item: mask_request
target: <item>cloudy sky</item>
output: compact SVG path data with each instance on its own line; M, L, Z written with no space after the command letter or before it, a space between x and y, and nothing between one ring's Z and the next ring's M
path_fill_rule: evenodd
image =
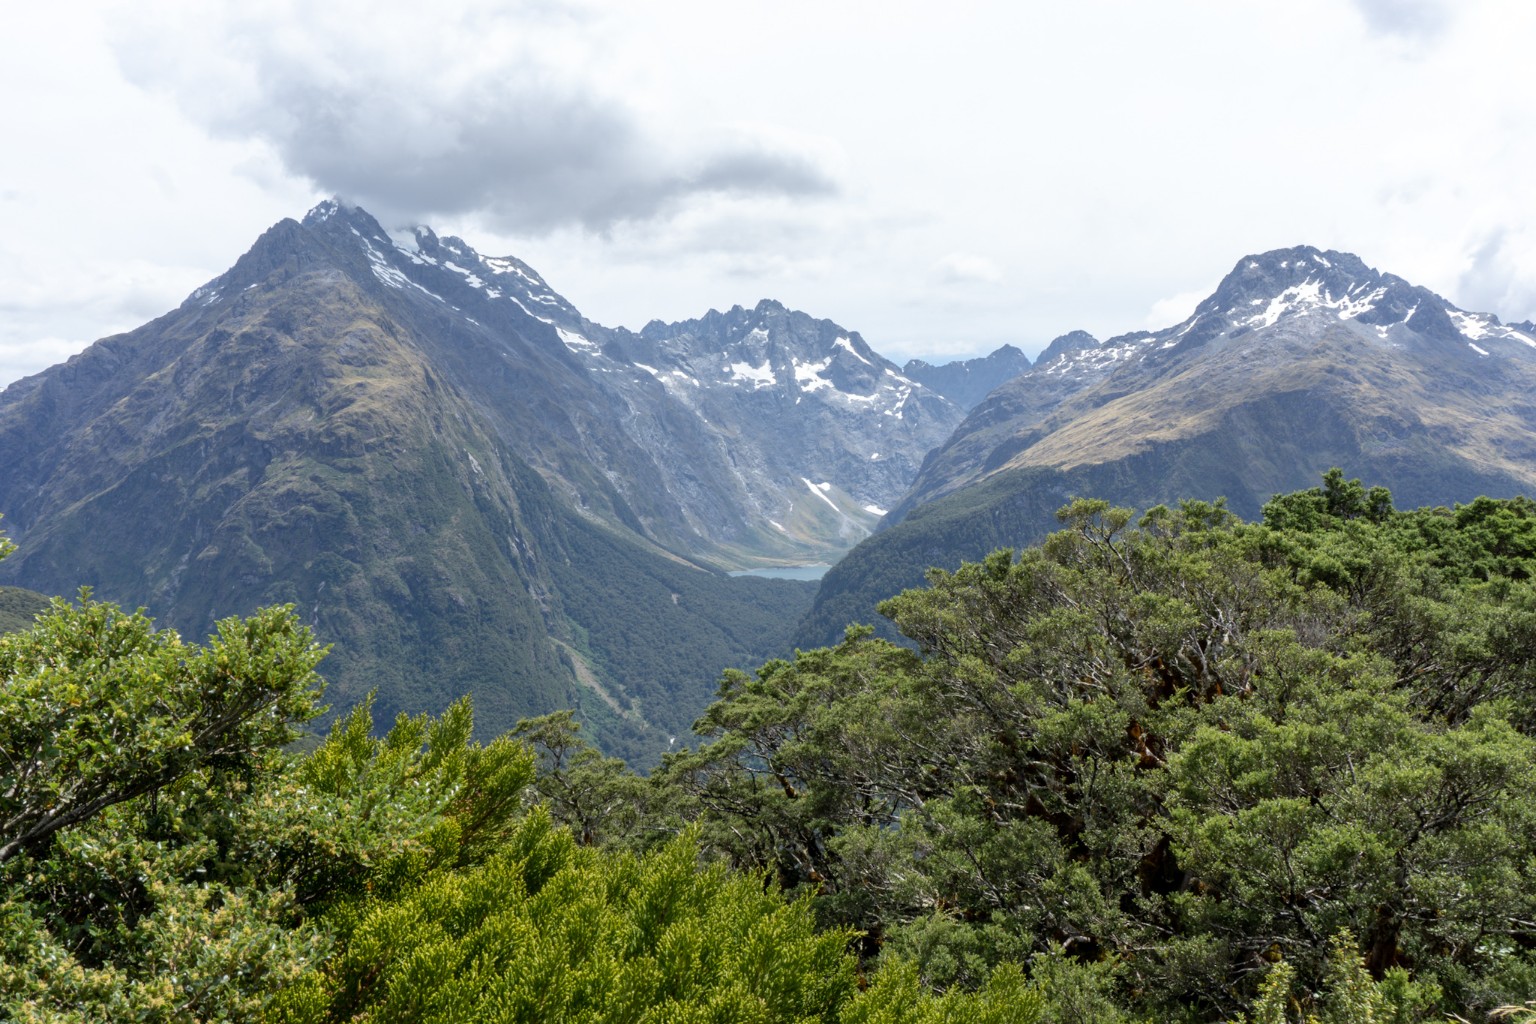
M0 384L59 361L97 338L151 320L231 264L267 226L334 193L364 206L391 227L425 222L490 254L519 255L593 320L633 328L770 297L853 328L892 359L969 357L1010 341L1032 354L1070 328L1107 335L1176 323L1243 254L1302 243L1347 250L1467 307L1517 321L1536 316L1536 5L1504 0L1108 0L972 2L506 0L481 2L85 0L9 11L0 54Z

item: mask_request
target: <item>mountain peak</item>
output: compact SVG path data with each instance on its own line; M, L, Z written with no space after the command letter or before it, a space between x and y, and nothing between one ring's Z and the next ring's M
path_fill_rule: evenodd
M1040 367L1070 353L1098 347L1102 344L1096 337L1086 331L1078 329L1053 339L1037 358L1034 365Z
M1325 252L1311 246L1301 245L1246 256L1239 260L1196 313L1236 309L1257 299L1272 299L1292 290L1316 281L1322 294L1340 296L1379 284L1384 277L1353 254L1330 250Z
M302 219L302 223L306 226L312 226L326 221L347 207L339 197L331 197L318 203L308 211Z
M1028 370L1031 363L1022 350L1010 344L1004 344L986 356L934 366L920 359L909 360L902 369L903 375L924 385L968 410L974 407L999 385Z
M492 733L523 716L582 702L636 744L681 731L701 712L721 664L761 663L780 648L750 649L799 616L792 583L733 582L698 569L831 561L871 531L962 416L958 407L905 379L854 332L772 301L670 328L652 323L643 337L588 321L519 259L482 256L460 238L379 220L337 196L272 226L226 271L177 309L0 394L0 510L23 547L2 569L53 593L85 581L132 607L150 603L182 632L204 632L215 615L291 601L338 647L327 671L340 704L378 687L380 710L451 700L438 688L468 678ZM674 691L689 651L717 659L683 699ZM661 626L641 644L619 627L636 607Z
M1504 493L1530 489L1536 458L1529 394L1536 380L1536 334L1531 323L1503 325L1495 314L1462 311L1428 289L1372 268L1350 253L1298 246L1244 256L1190 316L1173 326L1097 340L1081 331L1054 340L1032 369L1000 387L927 459L911 489L885 520L887 530L915 520L922 505L955 495L951 509L966 505L957 492L988 480L975 494L977 516L961 520L947 511L933 519L955 534L1010 522L1032 501L1031 515L1072 494L1092 494L1143 507L1191 494L1206 500L1224 495L1239 515L1254 516L1271 494L1303 486L1329 465L1347 465L1417 502L1463 500L1494 486Z
M1300 318L1321 317L1331 323L1352 325L1380 344L1401 345L1415 338L1441 343L1463 343L1487 335L1497 324L1497 318L1486 314L1465 314L1433 292L1394 275L1377 271L1352 254L1303 245L1244 257L1188 319L1175 328L1174 342L1183 350L1221 336L1236 337Z
M338 196L334 196L317 204L306 213L302 220L304 226L314 228L332 222L339 222L358 229L365 229L368 234L384 233L378 221L365 209Z

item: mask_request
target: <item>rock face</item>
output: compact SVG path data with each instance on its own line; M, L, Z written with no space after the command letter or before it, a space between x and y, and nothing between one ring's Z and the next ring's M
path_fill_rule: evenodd
M89 583L104 597L147 607L169 625L199 635L218 617L291 601L336 649L325 668L338 707L378 688L380 712L437 710L461 692L474 691L482 727L494 732L522 715L578 704L605 730L613 748L645 758L692 722L721 668L778 653L808 588L776 581L728 579L716 567L831 558L859 538L906 487L923 454L961 419L958 408L903 378L853 333L767 303L698 321L634 334L593 325L519 260L482 257L460 240L422 229L392 237L362 210L327 201L302 220L277 223L227 272L193 293L180 308L0 392L0 514L21 550L0 565L0 580L58 594Z
M894 365L873 351L858 334L765 299L749 311L739 306L678 324L649 323L641 332L611 331L601 352L588 354L594 366L619 379L638 372L660 384L668 400L710 428L705 441L725 477L740 484L719 516L724 522L739 519L758 532L750 541L762 552L792 559L841 553L875 527L887 506L909 486L927 452L947 438L963 416L958 406L904 376ZM663 453L675 450L676 442L660 434L652 442Z
M977 406L991 391L1030 368L1030 360L1021 350L1011 345L1004 345L987 356L934 366L920 359L909 360L902 368L903 374L949 399L968 411Z
M1329 466L1391 489L1399 506L1439 504L1536 490L1536 334L1528 324L1504 325L1492 314L1464 311L1422 287L1373 269L1351 254L1299 247L1245 257L1185 321L1161 331L1134 333L1102 341L1080 332L1056 339L1029 370L993 391L925 463L909 494L892 511L881 534L853 551L826 579L801 644L839 633L847 618L870 619L877 575L886 587L919 583L923 566L979 557L995 547L1033 542L1055 526L1051 512L1077 494L1140 507L1186 498L1226 498L1235 512L1252 518L1272 494L1314 486Z

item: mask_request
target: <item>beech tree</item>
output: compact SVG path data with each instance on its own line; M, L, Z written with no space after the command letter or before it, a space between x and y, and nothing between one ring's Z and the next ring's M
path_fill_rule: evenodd
M54 834L123 801L155 792L202 768L237 774L296 737L295 726L318 714L319 681L314 669L325 653L289 608L268 608L247 619L224 619L205 646L188 645L172 630L156 630L149 618L94 599L83 589L77 605L56 599L32 630L0 637L0 864L27 849L42 850Z
M652 781L679 794L656 802L699 820L707 847L738 865L763 868L813 901L823 924L857 929L871 958L911 960L931 988L974 988L1006 961L1040 963L1063 952L1124 1006L1192 1022L1233 1017L1253 1006L1263 979L1282 961L1308 1005L1354 960L1400 1022L1474 1013L1536 993L1536 783L1536 505L1521 499L1397 513L1388 494L1333 472L1321 488L1271 501L1262 524L1242 523L1218 504L1189 502L1136 517L1103 501L1078 500L1061 512L1065 528L1038 547L928 574L929 583L880 606L917 650L902 649L854 629L841 645L725 676L720 699L695 726L711 742L668 758Z

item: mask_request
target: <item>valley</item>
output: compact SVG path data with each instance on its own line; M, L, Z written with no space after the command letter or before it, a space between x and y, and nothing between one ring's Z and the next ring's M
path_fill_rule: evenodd
M733 1000L805 1008L804 1020L1057 1020L1218 1019L1352 1000L1406 1021L1521 998L1529 932L1533 602L1536 456L1536 336L1332 252L1292 248L1248 257L1180 324L1102 341L1082 331L1060 336L1031 364L1022 354L898 370L850 331L770 301L632 333L587 322L526 266L429 233L386 237L362 211L331 203L273 229L231 269L171 313L0 392L0 511L18 546L1 563L0 627L19 630L51 594L94 588L0 641L8 743L37 753L13 778L0 858L28 866L8 906L33 909L0 972L41 1005L114 997L152 1002L164 955L230 1013L327 1022L452 997L482 1020L495 988L533 1007L679 1003L633 981L689 961L673 989L695 999L757 941L782 971L729 982ZM193 935L145 916L87 947L61 928L117 869L155 873L155 913L201 922ZM533 968L583 978L581 990L524 983ZM401 920L431 958L397 953ZM99 599L149 607L165 630ZM1464 870L1494 899L1464 899Z
M723 671L838 640L851 623L883 624L875 605L940 568L1039 540L1055 526L1055 510L1083 495L1141 508L1194 496L1252 518L1272 494L1304 486L1334 464L1364 474L1415 505L1515 494L1536 485L1536 339L1527 328L1458 307L1349 255L1300 247L1249 256L1180 324L1101 341L1081 330L1058 337L1032 362L1015 348L949 366L885 361L856 332L769 301L632 332L592 323L519 259L482 256L464 241L422 228L389 234L362 209L331 200L272 228L232 267L164 316L0 393L0 514L21 549L0 567L3 582L54 595L85 585L196 637L221 616L289 603L333 646L326 672L337 711L373 696L379 714L439 708L468 692L489 736L528 716L573 707L604 748L644 765L688 733Z
M0 568L4 581L59 595L89 584L100 597L150 609L163 624L198 637L219 617L290 603L333 645L326 672L335 709L349 708L373 692L380 714L438 708L473 693L486 735L502 733L521 717L574 705L608 748L642 763L656 757L702 710L722 669L780 655L811 598L812 582L728 577L724 571L828 561L868 534L905 490L924 455L962 419L960 407L906 378L853 332L770 301L633 333L589 322L520 260L481 256L461 240L422 229L390 235L364 211L331 200L270 229L228 271L194 291L180 307L130 333L104 339L60 366L13 383L0 395L0 515L21 549Z

